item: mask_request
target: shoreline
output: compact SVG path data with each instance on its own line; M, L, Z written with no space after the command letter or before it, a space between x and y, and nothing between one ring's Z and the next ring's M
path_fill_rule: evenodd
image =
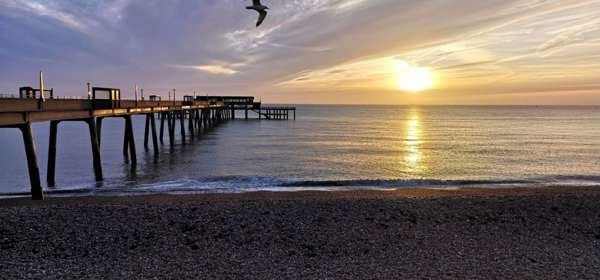
M193 279L204 278L253 279L295 278L312 279L335 278L378 279L493 279L501 278L554 279L600 279L600 187L541 187L537 188L467 188L448 190L418 188L378 191L369 190L351 191L274 193L264 192L233 194L55 197L39 202L24 198L0 200L0 275L9 279L40 278L172 278Z
M454 187L448 188L426 187L406 187L391 189L356 189L322 190L273 191L223 192L174 192L156 193L152 192L146 193L141 192L123 193L105 193L95 194L83 193L79 195L50 195L43 201L34 201L28 196L10 197L0 198L0 208L7 207L32 206L44 206L59 203L98 202L135 203L141 200L145 202L178 201L201 201L210 202L225 201L266 200L340 199L344 198L381 199L401 198L410 199L472 196L476 197L495 196L511 196L561 194L575 194L583 192L600 193L600 187L594 186L542 186L538 187L526 186L508 186L502 185L491 187Z

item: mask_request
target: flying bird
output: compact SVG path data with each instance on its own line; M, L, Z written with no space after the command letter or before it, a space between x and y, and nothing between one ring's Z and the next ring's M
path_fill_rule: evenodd
M246 7L246 9L253 10L257 11L259 13L259 17L257 23L256 22L256 27L259 27L265 19L267 15L267 11L265 10L269 9L268 7L261 4L260 0L253 0L253 5L251 6Z

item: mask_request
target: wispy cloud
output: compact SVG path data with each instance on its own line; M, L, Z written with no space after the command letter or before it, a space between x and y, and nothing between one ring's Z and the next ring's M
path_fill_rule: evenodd
M239 72L231 68L221 65L173 65L172 67L180 68L185 69L190 69L199 70L207 73L221 75L233 75Z
M4 6L4 9L8 9L15 10L26 13L32 16L46 17L57 21L71 28L81 31L87 31L87 26L75 16L65 11L56 3L49 1L16 0L5 0L0 5Z

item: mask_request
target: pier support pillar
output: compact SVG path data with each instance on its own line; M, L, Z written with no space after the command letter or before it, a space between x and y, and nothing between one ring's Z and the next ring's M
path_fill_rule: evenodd
M245 105L245 120L248 120L248 107L249 106Z
M164 143L163 140L164 130L165 114L166 113L162 112L160 113L159 114L161 123L160 124L160 142L161 144Z
M145 150L148 150L149 144L148 146L149 140L149 136L150 130L149 132L150 126L150 115L152 114L146 114L145 122L144 137L144 146Z
M185 130L185 111L181 110L179 113L180 119L180 127L181 139L184 144L185 142L186 133Z
M203 110L202 109L198 109L200 110L197 110L197 126L200 134L203 130L203 123L202 114Z
M96 126L98 142L98 146L101 147L101 136L103 120L105 118L101 117L97 117L96 120Z
M204 113L206 113L206 117L207 129L210 129L212 126L212 120L211 115L212 109L206 109L208 110Z
M188 130L190 134L191 137L194 137L194 110L189 110L188 113Z
M204 119L204 126L205 130L206 130L210 128L210 120L209 113L210 109L207 109L203 111Z
M156 130L155 117L154 113L150 113L152 114L149 114L151 127L152 137L153 147L155 156L158 156L159 152L158 143L157 134Z
M127 158L128 154L132 165L136 165L137 161L135 143L133 129L132 117L130 116L124 116L125 120L124 146L123 151L126 158Z
M51 121L50 124L49 145L48 150L47 179L48 186L53 186L56 184L55 181L56 146L57 144L57 133L59 121Z
M123 155L127 160L129 157L129 144L128 133L128 129L127 124L126 117L124 117L125 121L123 142L123 146L122 153L123 151Z
M211 119L210 115L211 113L211 109L207 109L205 112L206 122L206 129L210 129L211 127Z
M31 122L23 125L19 126L22 134L27 159L29 175L30 179L32 200L43 200L44 198L43 190L41 184L40 177L39 168L36 151L36 147L31 128Z
M93 162L94 172L96 181L103 181L103 175L101 162L101 158L98 140L96 121L93 117L85 120L88 125L90 136L91 146L92 150Z
M167 115L169 137L170 145L173 146L174 144L175 119L174 113L172 112L168 112Z
M199 120L198 119L199 125L198 123L200 131L201 132L205 131L204 130L204 109L200 109L198 114Z

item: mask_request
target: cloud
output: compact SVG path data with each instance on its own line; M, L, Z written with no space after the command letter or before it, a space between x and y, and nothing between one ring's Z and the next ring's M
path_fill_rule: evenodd
M86 32L87 30L87 26L73 15L65 11L56 3L49 2L45 3L40 1L22 0L6 0L1 4L6 9L16 10L23 13L29 14L33 16L46 17L57 21L68 27L79 31Z
M218 75L233 75L239 72L231 68L221 65L175 65L172 67L187 69L193 69L202 71L208 73Z

